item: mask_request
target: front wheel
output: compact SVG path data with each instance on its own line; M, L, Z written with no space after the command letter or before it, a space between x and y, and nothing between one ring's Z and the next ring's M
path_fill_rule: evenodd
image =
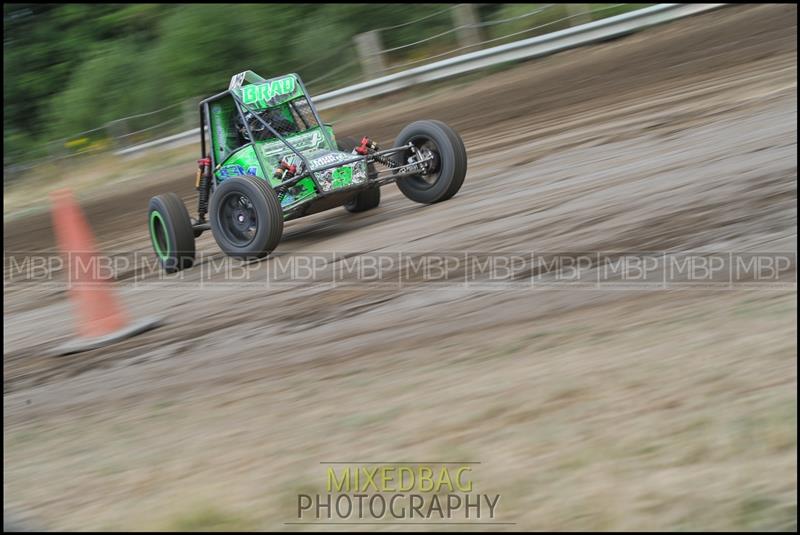
M428 159L425 172L400 178L396 182L401 192L412 201L428 204L444 201L454 196L459 190L463 183L467 168L467 159L466 150L460 136L451 128L441 121L426 120L415 122L405 127L398 136L395 142L395 147L412 143L422 157ZM404 163L411 155L411 150L402 155Z
M248 260L265 257L276 248L281 238L283 229L283 213L277 196L272 188L262 179L249 176L240 176L225 180L212 194L209 207L210 225L215 239L221 250L229 256Z

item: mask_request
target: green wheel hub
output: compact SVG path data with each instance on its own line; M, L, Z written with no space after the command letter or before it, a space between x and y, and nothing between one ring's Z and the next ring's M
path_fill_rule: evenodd
M150 232L153 245L159 258L165 261L169 256L169 252L171 249L168 233L163 219L161 215L158 211L152 211L150 219ZM165 242L166 248L162 247L162 239L163 237L163 242Z

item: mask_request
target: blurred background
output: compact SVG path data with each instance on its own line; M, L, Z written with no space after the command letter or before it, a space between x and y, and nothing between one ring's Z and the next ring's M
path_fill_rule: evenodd
M471 530L797 530L797 5L713 5L688 15L694 4L290 4L202 5L4 4L4 511L18 526L62 530L296 530L298 495L325 493L326 462L473 461L476 493L501 494L495 526L463 526ZM339 208L288 222L276 253L244 269L224 256L208 231L197 239L198 266L173 275L116 263L110 279L131 318L163 317L163 326L101 349L55 358L49 350L75 336L76 317L63 268L9 262L34 256L57 257L49 193L65 186L75 191L102 253L116 259L155 260L146 224L150 197L175 191L193 215L197 208L198 100L226 89L231 76L248 68L265 77L298 71L339 136L368 136L387 146L408 123L425 118L445 121L464 138L469 164L463 187L451 200L433 205L412 204L393 184L381 189L381 206L356 215ZM440 254L504 258L543 252L623 258L625 253L766 260L722 277L668 279L668 264L658 264L654 286L600 279L599 261L579 281L559 280L564 269L526 266L510 281L452 279L431 284L421 274L401 285L372 283L351 274L332 284L279 271L280 260L337 254L351 262L374 254L416 260ZM551 53L489 63L475 70L336 105L331 92L435 62L533 37L560 42L595 22L643 17L641 9L684 15ZM325 529L460 529L459 527L339 526Z
M121 149L197 127L197 102L226 88L231 74L250 69L267 77L297 71L313 95L441 59L569 27L643 7L649 4L332 4L270 4L266 5L72 4L4 4L4 185L29 172L52 172L53 167L40 167L75 157Z

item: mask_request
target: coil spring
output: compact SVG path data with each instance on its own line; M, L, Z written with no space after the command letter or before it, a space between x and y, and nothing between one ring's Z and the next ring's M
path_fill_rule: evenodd
M209 183L210 173L202 173L200 184L198 198L198 213L200 220L204 220L208 210L209 191L210 181Z
M396 163L390 158L386 156L374 154L373 157L376 161L382 164L387 167L391 168L396 166Z

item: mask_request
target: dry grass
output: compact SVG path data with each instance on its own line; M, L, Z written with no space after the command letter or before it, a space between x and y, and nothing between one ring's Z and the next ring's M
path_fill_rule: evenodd
M117 194L120 187L124 188L130 184L144 180L152 180L174 172L176 167L180 168L185 175L191 175L199 149L193 145L189 146L149 153L138 156L118 157L110 153L100 154L82 159L68 160L39 165L27 174L4 188L4 221L45 209L48 205L50 192L68 187L78 194L90 194L94 196L108 196Z
M473 474L477 491L502 494L498 520L518 523L510 528L569 530L610 529L792 530L796 528L796 307L795 295L739 292L708 299L691 294L638 296L610 307L601 314L591 308L551 318L524 331L473 333L461 339L446 338L425 352L375 350L372 356L330 366L317 366L283 379L266 376L231 389L227 384L206 392L188 392L154 402L126 403L43 419L6 429L4 455L8 505L33 504L33 514L60 529L279 529L294 519L297 492L324 492L325 476L321 461L361 458L456 457L482 461Z

